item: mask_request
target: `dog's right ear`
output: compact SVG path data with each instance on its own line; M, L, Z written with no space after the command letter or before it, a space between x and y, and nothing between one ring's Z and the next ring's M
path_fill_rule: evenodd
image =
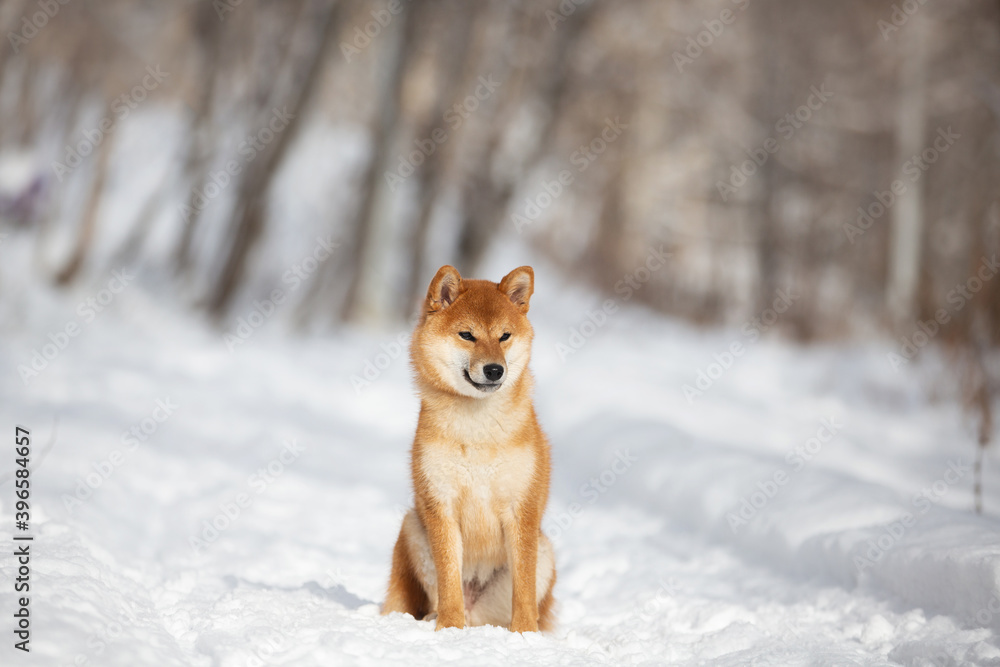
M456 300L459 295L462 279L457 269L449 265L445 265L440 268L431 282L428 291L426 301L426 311L430 313L443 310Z

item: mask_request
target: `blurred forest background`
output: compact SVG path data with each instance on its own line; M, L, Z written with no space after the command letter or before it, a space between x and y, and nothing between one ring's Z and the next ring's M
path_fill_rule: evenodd
M1000 342L1000 280L989 280L989 262L1000 247L1000 5L997 1L783 0L372 0L3 0L0 9L0 234L33 235L38 275L60 287L128 265L179 303L222 322L250 300L266 295L324 237L341 244L293 296L296 318L303 328L406 321L436 267L450 262L469 275L508 238L530 243L567 273L609 293L657 250L671 259L634 293L650 307L698 322L740 324L768 307L782 288L801 295L779 328L803 342L889 334L906 344L925 334L951 346L964 361L970 406L977 405L986 435L992 384L987 352ZM943 309L949 322L932 325Z

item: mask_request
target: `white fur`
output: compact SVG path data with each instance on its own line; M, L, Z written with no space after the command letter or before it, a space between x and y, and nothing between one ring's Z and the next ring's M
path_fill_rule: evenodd
M507 568L500 573L483 592L471 609L466 609L466 617L470 625L493 625L506 627L510 625L512 618L512 607L513 585L510 568ZM545 535L541 535L539 540L536 573L536 604L540 604L548 589L554 574L554 552L550 541Z
M499 513L525 494L531 482L536 462L534 451L528 447L502 449L491 446L491 422L496 415L484 410L477 413L474 419L454 419L451 423L458 432L453 442L468 443L461 452L452 444L426 443L422 452L420 472L430 486L432 496L453 506L463 492L470 501L466 512L473 512L476 516L454 518L495 524L497 531L500 525Z
M510 625L513 588L502 522L514 523L512 507L516 499L523 496L531 482L536 462L534 450L527 447L512 449L495 447L482 442L495 415L482 403L476 402L471 410L473 416L450 421L465 436L457 442L480 443L467 445L462 453L452 445L428 443L423 450L420 472L431 488L432 495L443 502L460 530L459 552L462 556L462 582L467 594L472 582L490 582L475 603L466 608L466 622L470 625L492 624L506 626ZM437 611L437 579L426 533L415 512L411 510L403 522L417 573L428 595L432 612ZM554 564L551 544L543 535L540 540L537 573L538 601L543 597L553 576ZM492 553L472 554L461 547L461 541L474 538L477 543L496 545Z
M512 620L513 583L509 566L503 565L498 568L481 563L463 567L462 579L463 587L474 581L490 581L475 602L466 606L465 613L466 624L471 626L484 625L509 626ZM414 510L410 510L404 519L403 525L413 565L430 602L430 611L425 620L436 620L438 610L437 585L436 573L427 535ZM536 603L540 604L552 581L554 574L554 553L550 540L544 534L539 537L536 576Z
M530 346L526 338L515 337L508 347L502 364L505 369L503 382L497 390L491 392L478 389L469 383L463 375L467 370L473 381L481 384L488 382L482 371L482 365L476 367L472 364L468 347L455 341L442 341L436 343L432 367L442 381L458 394L478 399L487 399L499 395L507 388L515 384L527 366L530 358Z

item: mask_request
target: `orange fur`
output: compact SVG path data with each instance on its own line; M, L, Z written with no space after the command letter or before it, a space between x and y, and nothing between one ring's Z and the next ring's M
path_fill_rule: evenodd
M532 377L527 369L533 332L526 315L535 279L531 267L516 268L498 284L483 280L463 280L455 268L444 265L432 280L411 345L411 358L422 403L410 462L416 507L405 517L395 549L384 613L405 612L419 619L436 616L436 629L486 624L501 625L517 632L551 630L554 624L554 558L550 541L541 533L541 521L547 503L550 473L550 448L538 423L532 403ZM462 332L476 340L462 339Z

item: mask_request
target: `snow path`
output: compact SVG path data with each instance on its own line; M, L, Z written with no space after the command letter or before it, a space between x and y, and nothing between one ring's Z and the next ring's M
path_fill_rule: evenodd
M402 354L358 395L351 383L399 332L286 341L269 324L231 354L216 331L162 311L136 290L91 325L26 388L14 369L73 313L53 308L2 337L0 403L6 423L32 426L37 451L59 418L54 450L34 474L33 653L27 660L4 646L2 664L67 665L441 664L1000 665L1000 606L1000 523L969 515L971 475L940 485L924 513L914 495L944 479L953 461L971 462L971 438L954 402L926 400L914 370L894 375L876 347L804 350L758 341L692 406L681 392L740 332L704 333L631 310L616 315L564 364L554 349L593 302L548 288L535 297L537 406L553 445L554 477L546 528L557 544L560 628L551 636L518 636L492 627L434 633L431 624L377 614L387 577L390 552L409 493L407 457L418 408ZM788 476L761 508L734 532L728 516L779 471ZM154 415L158 400L177 407L135 451L125 452L121 434ZM861 573L856 560L908 511L915 520ZM798 470L785 456L816 436L825 419L838 431ZM987 466L987 511L1000 510L1000 477L992 454ZM0 540L10 540L12 489L0 485ZM228 511L235 518L210 541L203 525ZM64 501L80 484L86 498L69 510ZM14 597L5 583L0 598L7 619ZM101 469L112 472L94 490L85 485ZM14 559L0 558L2 578L9 583ZM201 554L191 547L192 536L207 539ZM0 476L12 470L11 456L2 458Z

